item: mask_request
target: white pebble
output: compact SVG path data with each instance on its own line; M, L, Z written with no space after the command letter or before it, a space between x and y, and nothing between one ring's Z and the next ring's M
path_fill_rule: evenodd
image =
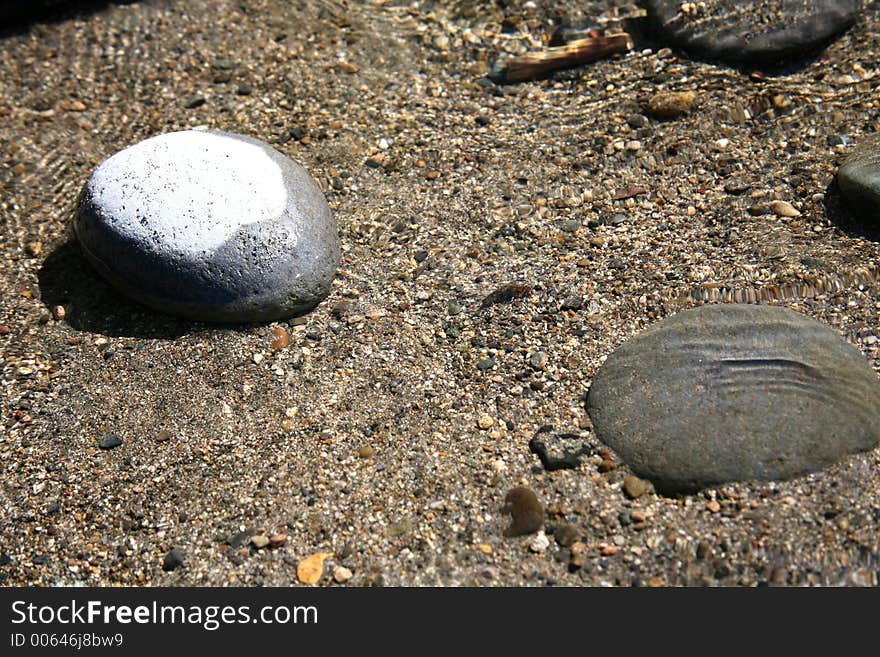
M529 549L533 552L539 554L543 553L546 551L550 544L549 540L543 531L540 531L532 540L529 545Z

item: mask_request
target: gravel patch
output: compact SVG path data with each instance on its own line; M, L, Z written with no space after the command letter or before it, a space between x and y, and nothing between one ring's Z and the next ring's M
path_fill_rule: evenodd
M877 284L855 273L878 261L878 235L849 213L831 182L851 147L876 129L880 15L875 4L819 57L778 76L686 59L667 49L638 43L636 50L543 80L499 87L481 82L496 59L544 47L561 23L615 25L622 2L417 2L402 6L334 2L153 0L32 25L0 36L0 382L1 386L0 579L7 585L341 585L733 585L876 584L880 527L880 454L876 449L791 481L735 483L680 496L625 494L626 465L597 439L583 403L592 378L616 347L658 320L731 291L789 290L760 302L789 307L830 326L880 368ZM69 235L78 193L94 168L122 147L159 134L197 127L257 136L309 170L325 194L340 230L341 263L327 299L302 318L253 326L216 327L160 315L122 297L93 273ZM505 538L511 517L502 511L508 490L530 488L545 509L545 526L572 525L579 540L529 550L535 534ZM659 92L694 92L688 112L664 121L643 114L649 99ZM541 436L552 457L580 451L579 465L548 472L528 443L545 424L557 429ZM526 285L531 291L488 305L484 299L506 285ZM278 548L253 549L249 536L288 536ZM101 451L97 442L108 432L125 437L123 447ZM186 559L181 567L166 572L163 559L175 547ZM777 216L771 202L787 201L800 216ZM809 280L835 277L847 285L820 289ZM274 347L278 327L288 332L289 345Z

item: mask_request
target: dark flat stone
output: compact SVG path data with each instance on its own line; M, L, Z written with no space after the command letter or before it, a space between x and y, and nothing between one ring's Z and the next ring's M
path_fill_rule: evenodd
M734 481L786 479L828 466L846 455L875 448L880 437L880 380L860 352L825 325L785 308L734 304L703 306L667 318L627 341L612 353L594 378L586 406L599 438L614 449L636 474L653 482L660 492L690 491Z
M863 139L840 167L837 178L838 185L846 202L858 217L873 225L880 225L880 133L875 133Z
M736 0L705 0L705 9L683 14L681 0L644 0L648 15L657 34L668 45L682 49L692 56L719 60L734 64L746 64L758 66L776 66L782 61L799 57L816 50L852 25L861 9L858 0L758 0L751 2Z

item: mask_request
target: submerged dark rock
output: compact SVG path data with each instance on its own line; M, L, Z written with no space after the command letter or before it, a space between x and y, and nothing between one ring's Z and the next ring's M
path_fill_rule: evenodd
M595 377L586 404L598 437L614 449L632 470L664 492L689 491L733 481L786 479L828 466L846 455L875 448L880 437L880 380L859 351L826 326L793 311L777 307L730 304L698 307L667 318L615 349Z
M880 133L875 133L863 139L855 148L839 169L837 182L845 200L855 214L863 221L874 226L880 226Z
M688 3L696 6L684 11L681 0L646 0L645 5L657 35L669 45L681 48L693 56L719 60L734 64L746 64L756 66L778 66L781 61L802 56L819 48L852 25L861 9L858 0L757 0L753 2L743 2L739 0L709 0L698 3Z

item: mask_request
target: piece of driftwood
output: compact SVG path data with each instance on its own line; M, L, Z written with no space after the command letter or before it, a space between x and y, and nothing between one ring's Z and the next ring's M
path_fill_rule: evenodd
M613 54L626 52L633 48L633 41L629 33L621 32L614 34L575 40L564 45L496 62L489 74L489 79L498 84L519 82L537 78L556 70L575 67L607 57Z

